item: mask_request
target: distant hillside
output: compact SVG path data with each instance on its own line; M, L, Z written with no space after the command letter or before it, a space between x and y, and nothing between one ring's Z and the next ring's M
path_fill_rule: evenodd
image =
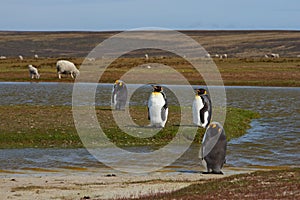
M300 53L300 31L180 31L183 33L187 34L197 41L212 55L225 53L232 57L262 57L268 53L278 53L282 57L297 57ZM38 54L41 57L84 57L96 46L100 43L100 42L119 32L25 32L3 31L0 34L0 56L15 57L21 54L22 55L28 57L33 57L34 54ZM140 51L133 54L135 56L142 56L144 52ZM155 51L153 51L153 55L156 56Z

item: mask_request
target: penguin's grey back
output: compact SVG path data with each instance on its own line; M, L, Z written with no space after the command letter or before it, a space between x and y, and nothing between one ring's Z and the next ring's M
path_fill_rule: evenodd
M199 157L203 160L205 161L208 172L217 173L222 173L221 170L226 160L226 156L227 142L225 133L224 129L220 123L216 122L212 122L208 127L205 133L202 143L202 145Z

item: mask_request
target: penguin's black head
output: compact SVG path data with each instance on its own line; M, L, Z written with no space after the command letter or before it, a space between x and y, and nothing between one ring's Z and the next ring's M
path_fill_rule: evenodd
M195 91L197 95L203 95L207 94L207 91L205 89L201 88L200 89L196 89Z
M153 86L153 91L156 92L162 92L163 91L163 87L161 86L153 85L152 88Z

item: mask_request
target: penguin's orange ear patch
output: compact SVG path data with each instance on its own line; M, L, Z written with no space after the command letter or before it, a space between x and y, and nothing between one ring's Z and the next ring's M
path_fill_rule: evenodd
M216 124L212 124L212 126L211 124L212 128L216 128Z

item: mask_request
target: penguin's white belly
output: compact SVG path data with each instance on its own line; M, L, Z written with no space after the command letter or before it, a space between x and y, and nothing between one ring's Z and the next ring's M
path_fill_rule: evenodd
M148 104L150 117L151 125L164 127L164 126L166 122L168 113L168 109L166 109L166 111L165 116L166 114L165 120L162 119L162 109L165 104L165 101L162 95L162 94L158 93L160 94L151 94Z
M202 126L202 124L200 118L200 111L204 106L202 101L200 97L198 96L196 96L193 102L193 123L198 126Z

